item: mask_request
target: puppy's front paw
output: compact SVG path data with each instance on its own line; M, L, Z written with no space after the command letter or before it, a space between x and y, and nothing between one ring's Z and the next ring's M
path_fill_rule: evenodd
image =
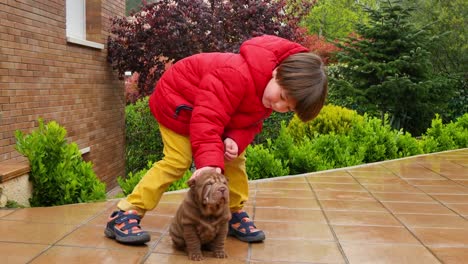
M202 253L200 252L189 252L188 255L189 259L195 261L200 261L204 259Z
M215 251L214 253L214 257L219 258L226 258L228 257L226 253L227 252L220 250L222 251Z

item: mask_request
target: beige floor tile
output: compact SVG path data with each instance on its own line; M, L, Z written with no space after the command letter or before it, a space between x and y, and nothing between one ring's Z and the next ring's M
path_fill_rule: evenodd
M364 165L348 169L347 171L350 173L357 172L385 172L389 170L380 164L364 164Z
M0 242L0 257L2 263L13 264L20 264L27 263L44 250L50 245L31 244L23 243L12 243Z
M393 217L390 213L372 212L359 212L327 211L326 215L331 225L362 225L366 226L370 225L377 226L402 226L398 220Z
M407 245L403 246L400 244L347 244L342 244L343 249L348 259L350 264L414 264L418 263L431 264L441 264L425 247L416 245Z
M264 231L267 239L302 239L313 240L330 241L334 241L334 237L330 230L330 228L327 224L323 224L310 222L279 222L259 221L255 221L256 226Z
M160 202L173 203L180 203L184 198L187 191L179 191L177 192L173 192L165 193L162 197L160 201Z
M426 186L451 186L458 185L457 183L451 180L444 179L438 180L424 180L412 179L408 179L407 182L412 185L417 186L421 186L419 185Z
M468 247L468 229L457 229L435 228L411 228L412 232L426 245L436 247Z
M269 208L256 208L254 220L273 221L284 221L299 222L303 222L307 221L317 223L326 223L326 221L322 212L323 211L308 209L275 209L273 210Z
M258 209L260 207L279 208L283 208L287 209L288 208L293 209L297 208L308 209L320 209L318 202L313 198L305 199L307 198L281 198L263 197L259 197L255 199L255 205Z
M332 228L336 234L341 244L342 243L390 243L413 244L421 244L407 229L402 227L372 226L338 226L334 225Z
M462 179L467 177L468 175L468 168L464 167L459 164L458 165L460 166L456 167L449 168L445 169L443 167L439 173L444 176L449 177L452 179Z
M370 193L364 192L355 192L335 191L316 191L317 198L320 200L335 200L356 201L375 201L375 200Z
M306 182L291 182L271 181L266 181L262 182L258 182L257 185L257 190L260 189L273 189L292 190L309 190L310 188Z
M468 248L440 248L430 247L430 249L438 258L442 260L444 264L466 264L468 259Z
M405 170L401 171L395 172L396 175L404 179L420 179L429 180L434 179L432 180L442 179L446 179L438 174L437 174L428 170L410 170L406 171Z
M443 203L465 204L468 204L468 194L462 195L456 195L438 194L433 194L432 197L437 200Z
M468 229L468 221L465 219L457 215L431 215L409 214L396 214L396 217L400 220L407 226L411 228L420 227L430 227L451 228L464 228Z
M6 209L0 208L0 220L3 217L8 215L14 212L16 210L12 209Z
M322 207L325 211L354 211L367 212L365 211L372 212L388 212L379 202L375 201L357 201L335 200L320 200Z
M306 178L305 176L284 176L282 177L269 179L272 181L278 182L293 183L307 183ZM269 181L268 179L267 181Z
M355 177L358 182L364 185L367 184L404 184L408 183L404 180L396 176L391 176L393 177Z
M457 213L464 216L468 216L468 204L454 204L446 203L445 206L446 206L453 210Z
M468 193L468 189L467 187L459 186L420 186L417 188L419 188L423 191L429 194L466 194Z
M462 179L464 180L458 179L453 180L458 183L459 184L460 184L465 187L468 187L468 176L467 179Z
M106 208L106 203L100 203L99 205L90 203L88 207L86 204L72 205L49 207L43 207L25 208L21 210L17 210L14 212L2 218L4 220L9 220L30 221L36 223L46 223L69 224L78 224L83 223L88 221L97 215L102 210Z
M309 176L317 176L330 177L328 176L335 177L347 177L352 176L345 170L332 170L334 171L329 171L317 172L309 174L306 175Z
M422 191L408 184L364 184L364 186L369 192L374 193L422 193Z
M143 259L145 253L141 252L133 252L125 250L116 250L92 248L69 247L59 246L54 246L30 263L35 264L41 264L62 263L71 264L94 263L111 263L115 264L138 263Z
M160 202L155 209L150 211L146 212L146 215L150 215L155 214L165 215L174 216L179 206L179 203L164 203Z
M433 203L436 201L430 197L430 196L426 194L422 194L400 193L373 193L373 194L377 200L384 202L404 202L425 203Z
M309 183L332 183L351 184L356 184L357 182L353 177L349 176L308 176L306 177Z
M189 261L187 256L183 255L171 255L156 253L152 253L149 257L143 264L176 264L197 263L220 264L245 264L245 260L233 259L228 255L228 258L224 259L219 259L214 257L210 255L204 255L204 260L200 262L194 261Z
M384 205L392 212L396 214L436 214L451 215L455 215L455 213L446 207L437 203L415 203L393 202L383 202Z
M146 214L141 221L141 226L147 231L158 232L162 233L166 231L169 227L172 221L173 217L173 216L164 215Z
M256 198L261 197L285 198L311 198L309 197L315 198L313 191L311 189L307 190L291 190L271 189L260 189L256 191Z
M332 242L319 242L303 240L276 240L270 239L262 243L252 244L251 260L264 261L286 261L294 263L304 262L327 263L345 263L343 257L338 248L337 244Z
M353 177L360 178L398 178L394 173L388 170L381 169L383 170L371 171L360 171L350 170L349 172Z
M362 186L356 183L357 184L349 184L329 183L312 183L309 185L311 185L314 191L337 191L358 192L367 192Z
M121 250L127 250L133 252L147 252L151 247L161 237L161 233L154 232L150 232L151 236L151 241L144 245L138 246L130 246L122 244L117 242L113 239L107 238L104 234L104 228L92 225L84 225L68 235L64 238L57 242L57 245L65 246L84 247L101 248Z
M23 221L14 221L0 220L0 241L7 242L37 243L40 244L53 244L77 227L75 225L55 224L35 223Z

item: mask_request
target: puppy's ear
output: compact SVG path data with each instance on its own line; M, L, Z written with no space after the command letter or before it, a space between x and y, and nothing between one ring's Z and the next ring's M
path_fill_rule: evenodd
M194 179L189 179L187 182L188 186L191 188L195 186L196 182L196 180Z

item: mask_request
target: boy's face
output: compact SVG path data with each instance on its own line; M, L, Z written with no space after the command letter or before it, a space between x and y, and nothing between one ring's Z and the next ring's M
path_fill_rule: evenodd
M296 103L292 98L288 98L286 90L279 86L276 80L276 68L273 72L272 78L267 85L264 92L262 100L263 105L267 108L271 108L273 111L283 113L293 111L295 107Z

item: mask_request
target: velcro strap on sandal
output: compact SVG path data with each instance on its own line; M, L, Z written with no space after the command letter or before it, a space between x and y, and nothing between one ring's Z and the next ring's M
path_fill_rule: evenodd
M139 224L137 222L133 223L130 223L126 222L123 227L119 228L123 231L124 230L131 230L134 228L132 227L136 227L140 228Z
M245 218L250 218L246 212L244 211L242 211L238 213L232 213L232 217L230 221L231 224L235 224L236 223L242 222L242 219Z
M141 220L141 217L135 214L130 214L126 215L122 214L122 215L115 219L115 223L119 224L127 222L132 219L133 219L137 220L138 224Z

